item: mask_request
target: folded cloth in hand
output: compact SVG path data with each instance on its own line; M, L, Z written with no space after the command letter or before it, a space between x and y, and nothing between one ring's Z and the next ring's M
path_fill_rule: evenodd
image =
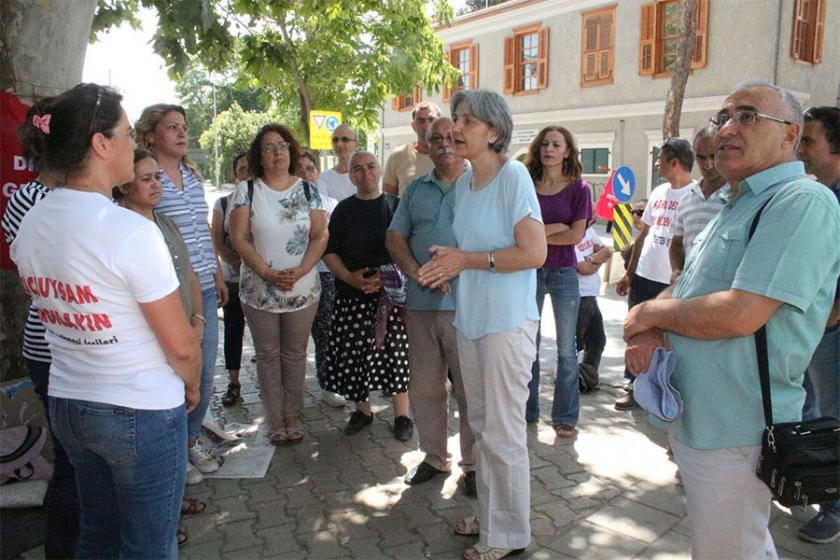
M682 410L683 403L681 395L670 383L670 378L674 368L676 357L673 352L657 347L653 353L648 371L638 376L634 384L634 398L641 407L665 422L672 422L677 419Z

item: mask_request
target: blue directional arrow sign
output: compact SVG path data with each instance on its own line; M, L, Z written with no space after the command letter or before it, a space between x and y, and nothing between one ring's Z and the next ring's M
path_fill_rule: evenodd
M635 179L632 170L626 166L620 166L615 170L612 181L612 188L614 196L621 202L627 202L632 198L635 188Z

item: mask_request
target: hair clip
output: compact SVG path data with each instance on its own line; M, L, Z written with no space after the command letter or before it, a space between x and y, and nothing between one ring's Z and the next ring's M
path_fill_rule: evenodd
M50 134L50 128L51 114L45 114L43 115L34 115L32 119L32 125L39 129L45 134Z

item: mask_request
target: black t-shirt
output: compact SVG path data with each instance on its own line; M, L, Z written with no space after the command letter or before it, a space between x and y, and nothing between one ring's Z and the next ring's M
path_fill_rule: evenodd
M372 268L391 263L392 259L385 246L386 234L398 202L397 198L389 194L384 194L373 200L364 200L351 196L339 202L331 215L329 225L329 241L325 254L336 254L351 272L367 267ZM336 290L338 295L354 297L365 297L363 292L336 278ZM370 298L379 297L374 293Z

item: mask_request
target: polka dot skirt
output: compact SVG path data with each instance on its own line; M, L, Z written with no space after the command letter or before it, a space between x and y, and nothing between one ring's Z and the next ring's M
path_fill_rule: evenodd
M408 339L405 326L395 306L390 313L383 351L375 349L375 322L377 302L338 295L335 302L334 315L330 333L329 348L326 362L325 389L337 393L354 402L367 401L370 390L381 390L387 395L408 391L409 380Z

